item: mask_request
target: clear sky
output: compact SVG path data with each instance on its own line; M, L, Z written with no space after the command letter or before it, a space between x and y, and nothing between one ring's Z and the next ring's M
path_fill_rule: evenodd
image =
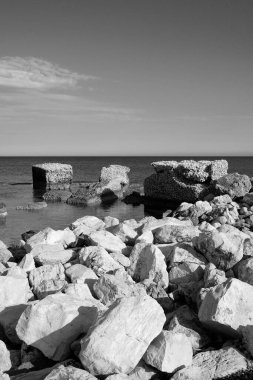
M253 0L245 0L0 0L0 155L253 155Z

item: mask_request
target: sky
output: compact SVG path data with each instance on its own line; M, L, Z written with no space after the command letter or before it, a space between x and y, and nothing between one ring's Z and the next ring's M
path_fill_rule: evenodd
M25 0L0 0L0 155L78 155L82 156L95 155L167 155L253 155L252 141L253 135L253 0Z

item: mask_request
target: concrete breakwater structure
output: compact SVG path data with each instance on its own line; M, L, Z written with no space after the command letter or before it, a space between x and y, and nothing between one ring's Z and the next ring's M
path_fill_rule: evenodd
M72 166L68 164L54 163L45 163L41 164L33 165L32 169L33 183L33 189L59 190L65 190L69 189L73 179L73 171Z

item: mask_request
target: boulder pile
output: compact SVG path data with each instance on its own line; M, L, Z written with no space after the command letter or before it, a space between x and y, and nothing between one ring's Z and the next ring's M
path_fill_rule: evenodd
M0 241L0 379L27 380L31 379L142 380L161 379L185 380L240 379L253 378L253 202L252 193L245 193L239 200L230 193L211 197L210 201L183 202L170 217L159 219L149 216L137 221L133 219L123 221L107 216L103 220L93 216L85 216L74 221L63 230L55 230L49 227L42 230L23 233L17 252ZM218 172L226 171L226 165L215 165L199 172L197 180L204 179L210 175L217 179ZM110 170L104 170L102 177L112 182L114 177ZM184 175L193 179L188 167ZM122 176L122 183L127 183L127 177Z

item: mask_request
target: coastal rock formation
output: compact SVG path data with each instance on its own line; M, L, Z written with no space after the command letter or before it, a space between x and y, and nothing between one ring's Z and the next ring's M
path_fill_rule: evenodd
M35 189L60 190L69 189L72 182L73 174L72 166L67 164L55 163L45 163L32 166L33 183L33 188Z
M226 160L202 161L185 160L180 162L174 161L166 161L154 162L151 164L154 168L156 173L146 178L144 182L144 192L146 197L157 199L184 202L194 202L199 199L202 199L214 189L213 181L227 174L228 164Z
M79 357L84 367L90 372L95 375L108 375L114 373L129 373L134 369L142 357L151 342L162 330L165 320L164 312L157 302L148 296L138 296L122 298L115 301L108 310L97 321L88 334L81 342L81 349ZM113 336L113 344L110 343Z
M81 187L67 200L67 203L76 205L81 204L81 205L96 204L111 202L117 199L122 199L127 189L129 184L129 180L128 175L130 168L124 166L118 165L111 165L108 167L103 167L101 171L100 177L98 182L89 184Z
M222 194L228 194L232 197L230 198L244 197L250 190L252 186L250 179L247 175L243 175L236 173L231 173L223 176L218 179L215 186L219 191Z
M5 203L1 202L0 203L0 218L5 218L7 215L7 209Z

